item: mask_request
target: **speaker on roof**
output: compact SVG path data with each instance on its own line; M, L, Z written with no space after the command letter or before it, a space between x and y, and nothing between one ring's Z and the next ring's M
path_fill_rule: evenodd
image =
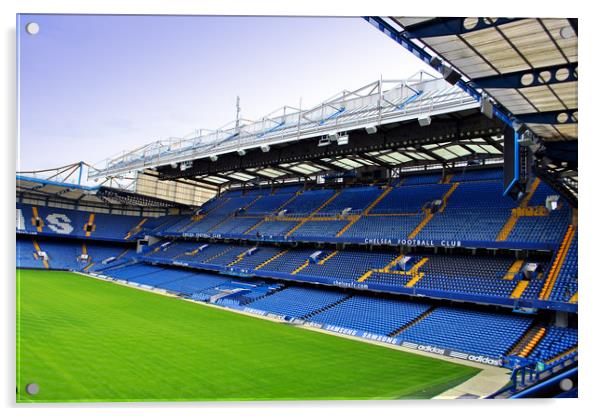
M432 57L430 61L430 65L435 68L438 69L438 68L442 63L441 59L440 59L437 57Z
M460 80L461 76L458 72L449 67L446 66L445 65L441 71L442 74L444 79L449 83L453 85L454 85Z
M486 97L482 97L481 102L481 113L487 117L491 119L493 119L493 105L492 101L488 98Z

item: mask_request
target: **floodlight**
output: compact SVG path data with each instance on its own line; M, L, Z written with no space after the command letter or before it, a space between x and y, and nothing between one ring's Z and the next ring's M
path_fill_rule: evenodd
M481 102L481 113L485 115L487 117L491 119L493 118L493 105L492 101L488 98L486 97L482 97Z
M327 137L322 137L318 142L318 147L321 147L330 145L330 139Z
M377 127L373 125L371 126L367 126L365 129L368 135L369 134L375 134L377 131Z
M337 145L341 146L349 143L349 136L347 135L342 135L337 138Z
M418 118L418 122L421 127L429 126L431 123L431 117L429 116L422 116Z

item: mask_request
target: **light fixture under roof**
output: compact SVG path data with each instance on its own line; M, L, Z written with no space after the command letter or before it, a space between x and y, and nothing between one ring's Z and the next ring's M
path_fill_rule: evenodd
M331 142L329 138L327 137L323 137L319 139L318 143L318 147L322 147L330 145Z
M368 135L369 134L375 134L377 131L378 130L376 126L374 125L370 125L372 126L367 126L365 129Z
M347 145L349 142L349 136L347 135L342 135L337 138L337 145L341 146L343 145Z
M429 116L422 116L417 119L420 126L422 127L429 126L431 123L431 117ZM404 142L404 144L407 144L407 142Z

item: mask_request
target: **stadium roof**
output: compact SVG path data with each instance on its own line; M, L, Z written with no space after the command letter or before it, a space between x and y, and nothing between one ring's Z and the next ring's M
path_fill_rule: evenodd
M571 18L528 18L399 17L364 17L368 22L427 64L437 70L480 103L483 113L488 106L492 115L519 132L530 131L535 135L527 140L535 157L533 168L537 176L544 178L576 206L578 190L578 100L577 96L578 74L578 20Z
M62 202L71 204L100 206L158 208L185 207L185 205L172 202L168 200L140 194L122 187L113 181L106 182L117 187L100 185L90 186L81 184L83 169L87 166L82 162L53 169L16 173L16 187L17 193L32 199L52 200L56 202Z
M478 108L478 102L459 88L448 84L443 79L421 72L407 80L384 80L376 81L352 91L345 90L309 109L301 109L285 106L256 121L239 120L231 123L224 128L188 137L157 141L107 160L96 166L96 170L89 172L89 178L99 178L169 165L185 170L189 167L188 162L200 159L216 161L223 154L237 153L243 156L250 150L257 149L267 152L273 147L292 142L297 142L318 137L334 139L353 130L391 125L424 117L436 117ZM258 169L253 172L236 170L225 175L213 175L203 178L206 184L219 185L232 180L247 181L259 176L268 178L310 170L318 171L325 167L317 164L313 167L294 165L280 165L278 169ZM334 162L332 166L345 167L345 160L321 160L325 163Z
M545 140L577 139L578 133L577 81L578 75L577 35L578 31L577 19L537 18L434 18L392 17L392 21L399 26L397 34L428 48L433 56L440 57L461 73L466 83L490 96L538 136Z

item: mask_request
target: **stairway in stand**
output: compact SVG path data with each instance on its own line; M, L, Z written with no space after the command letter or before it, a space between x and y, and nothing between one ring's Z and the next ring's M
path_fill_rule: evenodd
M427 317L432 313L433 313L436 308L434 307L435 306L431 307L420 315L408 323L393 331L388 334L389 337L396 337L409 328L415 325Z
M575 228L573 225L569 225L559 249L543 287L540 293L539 300L548 300L564 262L575 233Z

